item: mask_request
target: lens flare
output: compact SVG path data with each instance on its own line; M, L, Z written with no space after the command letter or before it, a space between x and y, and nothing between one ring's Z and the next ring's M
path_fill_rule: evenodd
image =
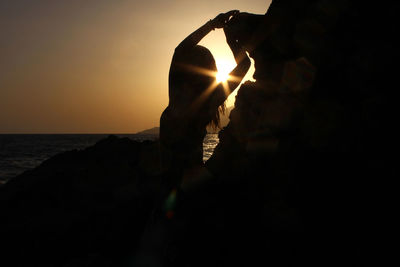
M229 75L229 71L227 72L219 70L216 74L216 79L218 83L227 81L228 80L230 76Z
M230 62L222 60L221 60L216 62L218 71L216 74L216 79L218 83L223 82L225 82L230 79L230 75L229 74L235 66L236 65L232 65Z

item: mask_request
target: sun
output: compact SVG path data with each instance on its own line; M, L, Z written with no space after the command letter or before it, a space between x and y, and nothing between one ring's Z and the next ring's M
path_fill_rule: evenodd
M224 82L228 80L230 76L229 75L230 72L225 70L218 70L218 72L216 74L216 79L218 83Z
M216 74L216 79L218 83L225 82L228 80L229 80L230 76L229 74L235 66L235 65L228 61L223 60L222 62L221 60L216 62L218 71Z

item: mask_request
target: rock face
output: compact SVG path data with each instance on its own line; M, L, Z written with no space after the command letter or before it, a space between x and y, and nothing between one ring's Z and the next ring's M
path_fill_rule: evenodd
M152 209L154 196L159 190L158 146L156 142L136 142L129 139L111 136L82 151L70 151L55 156L34 169L12 179L4 187L0 188L0 208L2 215L0 225L2 259L0 261L2 266L118 266L123 263L124 257L135 250Z
M398 51L394 44L394 10L398 10L398 3L387 6L375 6L357 1L327 1L273 1L265 16L250 16L232 26L245 29L239 41L248 47L256 65L255 82L244 84L239 90L229 125L219 134L220 142L207 165L218 173L220 179L234 187L237 195L232 196L231 205L240 208L229 215L232 229L240 229L247 233L235 238L235 242L228 242L230 249L240 255L243 251L239 244L246 244L246 265L256 259L273 266L312 265L366 265L379 258L377 243L383 243L377 237L377 228L384 227L379 221L385 218L383 208L378 208L371 194L383 197L378 191L389 189L384 185L394 178L393 162L390 151L395 139L393 134L394 118L393 88ZM302 79L308 86L297 86L290 81L291 75ZM294 70L302 60L312 65L304 65L303 72ZM377 20L377 13L385 13L385 17ZM310 79L306 76L311 73L315 76Z
M180 195L175 222L169 229L173 236L162 253L165 258L163 266L354 266L377 265L385 258L380 252L387 249L382 237L390 233L388 213L395 166L391 151L394 146L394 96L398 56L395 21L399 4L395 1L372 5L367 1L325 0L274 0L266 14L261 16L245 15L235 26L241 34L238 40L247 47L256 64L255 82L245 84L240 88L228 126L219 133L220 142L207 165L216 178L192 195ZM2 266L133 266L161 266L159 261L135 261L135 255L145 259L156 245L143 249L143 233L160 188L161 173L157 142L140 142L110 137L85 150L63 153L47 161L35 170L22 174L0 189L0 207L3 216L0 223Z

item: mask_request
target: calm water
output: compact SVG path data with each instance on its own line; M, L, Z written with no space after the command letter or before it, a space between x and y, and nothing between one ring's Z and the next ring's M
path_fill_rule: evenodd
M35 167L45 160L61 152L77 149L83 149L94 144L98 141L109 136L106 134L78 134L36 135L27 135L23 134L13 135L4 134L0 136L0 184L1 184L21 173L27 170ZM204 140L204 161L208 160L219 140L217 134L208 134ZM154 140L157 136L151 135L119 134L120 137L128 137L134 140Z

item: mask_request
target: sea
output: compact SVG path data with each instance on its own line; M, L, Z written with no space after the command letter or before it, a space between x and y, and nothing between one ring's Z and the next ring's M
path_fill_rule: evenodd
M0 185L4 184L14 177L28 170L35 168L47 159L59 153L76 149L81 150L93 145L100 140L109 136L109 134L0 134ZM203 141L203 161L207 161L211 156L215 148L219 141L218 134L208 133ZM148 140L155 140L159 136L151 134L112 134L121 137L127 137L133 140L141 141Z

